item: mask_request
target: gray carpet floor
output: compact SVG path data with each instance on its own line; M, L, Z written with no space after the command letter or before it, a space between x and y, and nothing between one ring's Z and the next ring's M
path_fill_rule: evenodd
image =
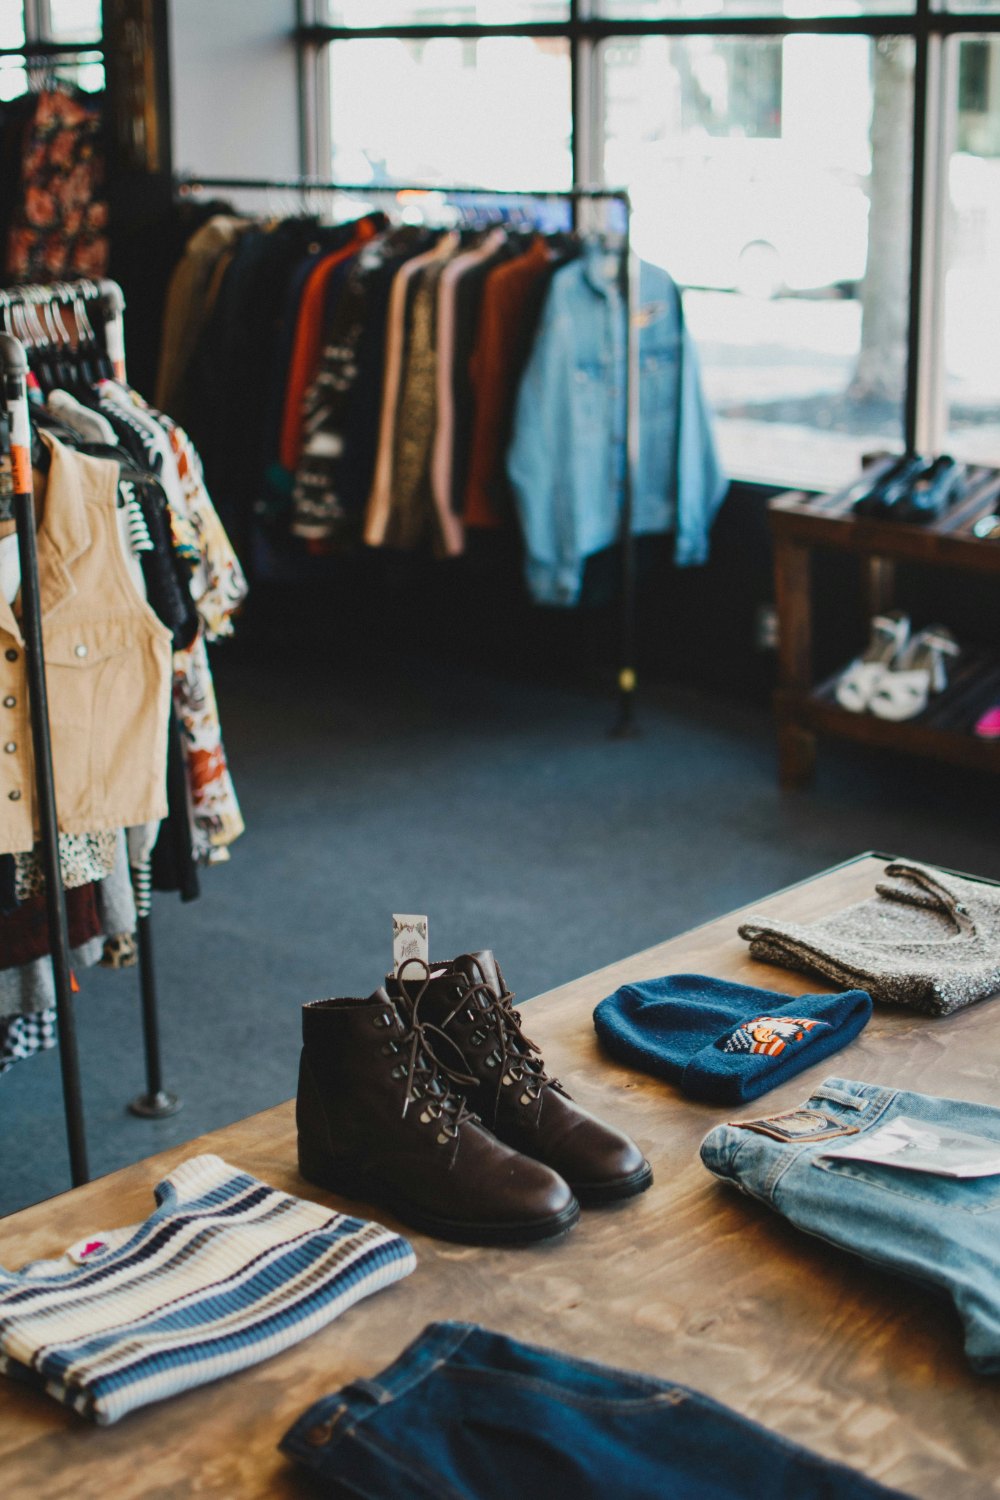
M816 787L790 795L777 790L772 729L767 711L683 690L650 689L640 701L641 737L623 742L608 738L610 707L596 690L526 681L404 660L365 670L231 659L216 668L226 741L248 828L229 864L206 873L202 900L184 907L174 896L156 897L155 923L166 1081L185 1101L175 1118L147 1123L124 1111L143 1083L136 971L84 973L78 1011L92 1173L98 1175L287 1098L295 1091L301 1002L325 995L367 994L380 980L391 958L391 912L427 912L434 956L491 945L521 1000L873 847L1000 879L996 782L831 743L822 749ZM16 1067L0 1084L0 1212L8 1212L69 1186L56 1056L54 1052Z

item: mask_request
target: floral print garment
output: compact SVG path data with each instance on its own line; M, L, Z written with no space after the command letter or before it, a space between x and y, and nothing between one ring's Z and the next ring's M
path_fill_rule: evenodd
M245 575L205 486L201 460L192 442L184 430L165 416L156 416L167 431L187 505L187 521L197 540L198 556L192 576L191 592L208 640L212 641L233 634L232 617L243 604L248 591Z
M99 195L103 185L104 163L100 149L101 115L95 104L77 90L59 87L40 92L25 132L21 169L21 201L13 212L6 250L6 275L17 282L41 282L75 276L100 277L107 273L109 253L107 202Z
M179 719L191 801L193 855L198 863L216 863L227 858L227 848L245 829L224 750L214 688L204 638L200 633L191 648L174 654L174 702Z
M106 410L109 404L130 414L131 421L145 429L145 440L168 499L174 545L191 566L191 594L201 622L200 632L189 649L174 652L173 698L180 725L190 799L192 850L197 863L218 863L228 858L228 846L240 836L245 827L225 753L212 677L205 642L232 634L232 617L247 595L245 576L205 486L200 457L184 429L150 407L137 392L117 382L102 381L98 396Z
M118 849L118 832L114 829L79 835L60 833L58 841L61 871L64 887L68 890L107 878L115 867ZM42 893L46 885L41 845L37 843L33 850L15 854L16 884L15 889L18 900L23 902Z
M109 402L146 428L147 451L164 486L170 507L172 533L176 551L192 565L191 595L209 641L233 634L232 617L245 600L248 590L245 575L205 485L200 457L187 433L169 417L154 410L129 386L106 380L99 385L100 401Z

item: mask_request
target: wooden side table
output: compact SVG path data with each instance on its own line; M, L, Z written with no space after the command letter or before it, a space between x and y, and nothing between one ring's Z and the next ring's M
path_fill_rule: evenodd
M816 684L812 648L812 553L821 548L853 553L860 561L868 616L893 608L896 564L900 561L1000 577L1000 541L976 538L973 528L979 519L1000 508L1000 470L971 468L965 498L929 526L854 516L849 487L832 494L784 493L770 501L779 635L779 686L775 695L781 786L791 788L807 785L814 774L817 734L838 735L869 745L905 750L960 766L1000 772L1000 742L977 739L971 729L979 715L1000 700L1000 653L967 652L947 688L917 719L896 723L841 708L834 695L836 678Z

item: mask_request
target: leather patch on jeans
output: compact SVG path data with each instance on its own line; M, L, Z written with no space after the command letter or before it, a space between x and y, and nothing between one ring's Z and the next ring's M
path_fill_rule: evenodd
M799 1108L756 1120L728 1121L732 1126L766 1135L783 1143L820 1141L836 1137L858 1133L859 1127L845 1123L836 1117L815 1109Z

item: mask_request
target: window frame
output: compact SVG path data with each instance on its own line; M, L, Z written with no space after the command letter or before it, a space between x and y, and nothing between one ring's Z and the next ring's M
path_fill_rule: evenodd
M52 41L51 0L22 0L25 43L16 46L0 48L0 56L15 56L31 58L61 57L87 53L104 53L105 49L102 23L102 34L93 40L56 42Z
M502 35L567 40L570 54L572 125L572 182L575 187L602 185L603 137L599 46L609 38L660 36L786 37L798 34L875 37L888 35L912 38L915 50L909 268L908 327L902 437L908 450L940 452L948 425L944 344L947 184L948 162L957 115L953 109L954 67L949 65L947 42L955 37L1000 35L1000 14L964 10L959 0L948 11L927 0L916 0L912 12L802 17L770 16L709 17L701 16L626 20L596 15L600 0L569 0L568 17L561 21L494 23L418 23L347 28L317 20L323 0L297 0L300 73L301 166L305 174L324 177L323 153L329 151L330 121L328 76L322 64L326 48L334 42L380 38L423 40L445 37L475 41Z

